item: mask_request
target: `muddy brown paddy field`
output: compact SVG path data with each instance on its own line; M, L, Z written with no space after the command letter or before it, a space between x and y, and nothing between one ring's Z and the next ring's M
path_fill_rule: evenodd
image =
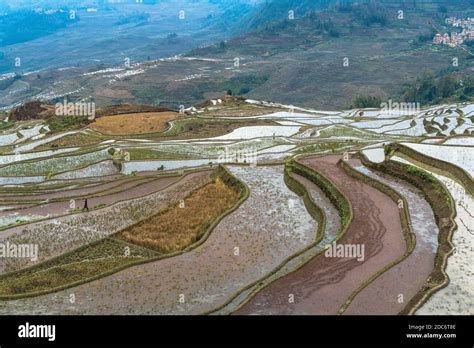
M72 198L109 192L114 191L120 191L127 187L150 180L149 178L144 178L126 177L121 179L114 179L109 181L91 185L90 184L71 187L67 187L63 190L55 191L57 190L45 190L41 191L37 190L33 190L29 193L17 194L19 193L0 193L0 202L19 201L36 201L68 199Z
M0 241L20 244L20 242L26 241L37 244L40 251L38 262L45 261L61 254L94 242L115 233L159 212L170 204L174 204L185 197L191 192L209 182L212 171L205 170L188 174L173 183L169 178L163 179L162 189L152 193L140 190L134 193L135 198L131 198L125 194L123 198L129 198L106 207L76 214L68 215L15 227L0 231ZM0 263L0 274L28 267L34 264L29 258L1 258ZM140 197L135 197L139 193L145 193Z
M306 188L311 198L322 210L326 218L325 225L323 230L324 234L318 243L291 258L278 270L256 284L250 287L244 289L228 303L211 314L218 315L229 314L233 312L249 299L254 294L276 280L293 272L304 264L313 257L322 251L325 246L331 243L336 239L341 227L341 219L337 209L326 195L321 188L306 178L295 173L291 173L292 178L296 180Z
M364 260L360 261L355 258L328 257L323 253L315 257L298 270L274 282L258 293L235 314L336 314L355 290L376 273L402 256L406 250L406 244L404 239L397 205L386 195L366 184L353 178L337 165L340 156L327 156L325 157L312 157L302 160L302 163L314 169L331 180L350 201L353 209L353 220L348 229L337 244L364 246L365 252ZM360 306L360 314L370 314L370 307ZM378 306L386 306L384 302L374 299ZM294 303L288 300L291 294L294 298Z
M88 205L90 209L99 206L111 205L121 201L127 200L143 196L161 190L170 185L178 181L181 177L175 176L175 177L143 179L132 181L124 182L113 190L108 190L103 187L95 187L100 190L106 189L106 191L94 193L87 189L82 190L80 189L74 191L79 196L75 202L75 207L79 208L83 207L85 198L88 198ZM66 200L49 203L45 203L15 211L22 215L34 215L53 216L67 214L71 209L71 204L70 200L75 197L69 193ZM11 212L0 212L0 218L3 216L8 216ZM41 196L35 198L49 199ZM62 193L67 195L67 192Z
M288 189L283 180L283 166L259 167L254 168L234 166L229 170L250 188L250 195L237 210L223 218L204 243L183 254L129 268L109 276L57 293L33 298L1 302L0 313L123 314L200 314L214 310L228 301L243 288L267 276L287 258L315 242L317 227L315 222L306 210L302 199ZM76 302L73 306L68 300L71 293L75 294Z
M352 160L349 164L358 171L392 188L404 197L407 202L413 231L416 237L416 243L414 249L406 258L383 273L360 292L356 296L343 314L360 314L366 312L379 315L396 314L403 310L414 295L422 289L433 269L438 245L438 229L433 212L430 205L426 200L420 190L403 181L382 173L373 171L363 166L359 160ZM384 306L379 305L384 302Z

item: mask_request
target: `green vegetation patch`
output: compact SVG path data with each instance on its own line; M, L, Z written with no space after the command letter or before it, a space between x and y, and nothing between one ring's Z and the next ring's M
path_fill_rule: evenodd
M435 76L432 74L425 74L414 81L405 85L402 95L402 99L405 101L414 102L419 102L423 105L438 104L449 101L456 102L466 102L474 99L474 78L468 77L464 79L462 85L454 75L448 72L443 76Z
M94 135L81 133L77 133L75 134L71 134L42 145L34 149L37 151L50 150L60 148L73 147L89 145L96 144L106 139L104 139Z
M88 116L60 116L62 117L56 116L58 117L52 117L47 119L47 124L52 132L58 132L72 130L81 128L85 126L91 122L88 120Z
M349 145L354 145L354 143L351 139L350 141L344 142L331 142L317 143L303 146L298 148L296 151L297 154L306 153L315 153L329 151L334 152L339 149L345 147Z
M45 262L33 267L12 273L0 277L0 298L12 296L27 296L37 294L44 292L50 292L54 289L58 290L89 279L91 280L108 272L129 266L139 261L158 256L157 252L138 246L129 244L111 237L93 244L79 249L51 260Z
M150 149L136 148L131 149L125 149L130 155L130 160L147 160L151 159L172 160L181 160L197 158L192 156L184 154L173 152L168 152Z
M352 210L351 205L347 198L326 178L320 174L313 170L299 163L294 161L290 161L287 165L288 170L304 177L311 181L321 188L325 195L330 199L331 203L335 206L339 213L341 218L341 226L346 226L351 221L352 217Z
M360 138L365 140L384 139L395 138L386 135L366 132L355 128L341 125L342 126L331 126L327 128L320 130L320 138L339 137L347 137Z
M87 153L75 156L66 155L64 156L51 157L46 159L35 159L4 166L0 168L0 176L20 176L51 175L69 170L78 169L97 162L105 160L110 158L109 154L105 151L97 151L95 152Z
M0 124L0 130L4 130L8 129L12 127L14 123L13 121L1 121ZM1 113L0 115L1 117Z

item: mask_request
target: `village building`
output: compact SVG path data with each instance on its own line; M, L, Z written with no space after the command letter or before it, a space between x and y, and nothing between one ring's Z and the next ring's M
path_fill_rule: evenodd
M434 37L432 42L436 45L446 45L450 47L455 47L463 44L467 41L474 40L474 18L460 19L453 17L447 17L445 21L447 25L450 25L455 28L460 28L463 30L460 32L445 33L443 34L437 33Z

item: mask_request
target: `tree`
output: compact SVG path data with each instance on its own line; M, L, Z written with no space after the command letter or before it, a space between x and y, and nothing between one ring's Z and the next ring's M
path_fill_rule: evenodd
M330 37L334 37L336 38L340 36L340 34L337 30L333 29L330 29L329 32L328 31Z
M465 95L473 95L474 93L474 78L467 78L467 79L463 81L463 87L464 85L463 91Z
M446 98L452 95L453 93L457 88L458 82L451 76L446 76L442 78L441 78L437 84L437 89L436 87L438 97Z
M443 5L441 5L438 7L438 11L442 13L447 13L448 11L447 7Z
M233 94L233 93L231 89L228 89L227 91L227 95L232 96Z
M434 76L431 74L424 74L423 76L408 84L405 88L405 90L402 96L402 100L407 102L411 102L430 103L435 99L436 95L436 82Z
M359 96L355 98L354 102L354 106L357 108L379 108L381 105L381 100L379 97L371 96Z
M250 87L245 86L241 87L241 88L239 92L239 95L243 95L249 93L251 89Z

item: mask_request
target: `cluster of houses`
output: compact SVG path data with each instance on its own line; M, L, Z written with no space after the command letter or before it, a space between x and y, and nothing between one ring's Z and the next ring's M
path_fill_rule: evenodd
M459 32L455 32L442 34L436 34L432 42L437 45L447 45L451 47L455 47L464 43L467 41L474 40L474 18L460 19L453 17L447 17L446 20L446 24L456 28L459 28L463 31Z

